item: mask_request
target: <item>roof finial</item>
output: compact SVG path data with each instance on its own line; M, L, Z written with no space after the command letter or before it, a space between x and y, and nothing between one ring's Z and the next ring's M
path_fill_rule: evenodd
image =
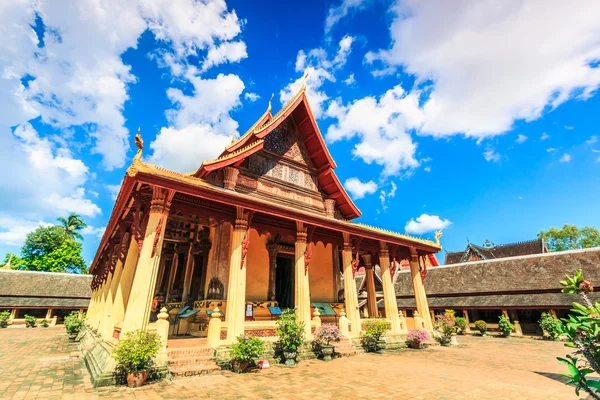
M141 134L141 130L138 126L138 130L134 140L135 144L138 149L137 153L134 157L134 162L139 161L137 162L141 161L141 159L143 148L143 140Z
M272 107L272 101L274 97L274 93L273 92L269 100L268 106L267 113L271 111Z
M305 91L306 89L307 80L309 73L309 72L307 69L304 75L303 80L301 91Z
M235 135L232 134L231 143L232 145L235 141Z

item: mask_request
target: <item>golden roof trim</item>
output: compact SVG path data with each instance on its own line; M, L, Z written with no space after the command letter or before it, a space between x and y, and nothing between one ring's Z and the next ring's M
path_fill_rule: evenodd
M204 161L202 162L202 166L204 166L213 164L230 159L259 145L263 143L265 141L262 139L260 139L256 141L237 150L228 154L221 156L218 158L214 160Z
M296 102L305 91L305 89L303 88L275 114L271 120L266 124L262 127L258 129L254 132L255 135L266 130L271 126L275 124L280 117L291 108L292 104Z
M437 243L430 240L410 235L404 234L381 228L369 225L362 223L348 221L344 221L347 223L359 226L372 231L382 233L404 239L417 242L428 245L434 247L439 247L441 250L441 246Z

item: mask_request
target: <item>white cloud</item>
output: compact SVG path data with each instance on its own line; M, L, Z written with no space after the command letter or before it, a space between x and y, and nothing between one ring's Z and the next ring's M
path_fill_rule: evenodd
M100 239L103 235L106 228L106 226L99 227L95 227L91 226L88 225L86 228L82 229L81 233L85 236L94 236Z
M353 73L349 75L347 79L344 80L344 83L349 86L355 83L356 82L355 78L354 73Z
M408 94L399 85L388 91L378 99L371 97L362 98L348 105L343 105L340 100L333 101L327 110L327 115L338 120L327 129L326 140L331 143L343 139L350 139L356 136L360 141L353 149L353 154L369 164L374 162L384 167L383 175L393 175L402 170L417 168L420 164L415 157L416 145L407 131L419 126L422 122L422 114L419 108L418 95Z
M333 27L336 24L350 12L360 8L364 6L367 0L344 0L337 6L333 6L329 9L328 14L326 18L325 25L325 33L329 32Z
M381 203L382 208L384 211L387 210L387 202L389 198L394 198L396 193L397 187L397 186L394 181L390 181L391 188L387 192L384 188L380 190L379 199Z
M117 198L120 191L121 185L115 185L105 184L104 186L108 191L110 195L111 200L115 201Z
M492 148L487 147L483 154L486 161L491 162L496 162L500 161L501 155Z
M25 241L26 235L40 226L50 226L52 225L39 220L30 220L23 218L0 214L0 244L8 246L20 246Z
M423 109L425 121L420 132L440 136L459 133L478 138L500 134L511 129L515 120L534 120L540 117L547 108L553 108L574 97L586 99L600 86L600 68L592 68L589 63L600 58L600 34L597 17L600 13L600 3L593 0L579 2L575 5L561 1L497 2L492 0L475 2L449 2L408 0L398 2L392 7L395 17L390 29L392 38L391 49L369 54L366 60L375 63L381 61L384 68L401 66L407 73L416 75L417 83L430 84L431 94Z
M566 125L563 127L567 130L573 130L575 129L574 126L570 126Z
M280 101L285 104L288 101L299 91L304 80L304 74L309 73L306 82L306 94L310 103L313 113L317 119L321 117L325 103L329 100L329 96L322 89L323 84L328 81L333 82L337 81L334 74L338 70L345 64L350 53L354 38L350 36L344 36L339 43L336 55L331 61L326 51L322 48L315 48L306 53L302 49L298 52L295 65L296 72L302 72L303 75L288 84L280 92Z
M246 46L244 42L239 41L237 42L226 42L217 46L212 46L209 50L205 61L202 66L202 72L206 71L212 67L225 63L232 62L238 62L247 57Z
M570 162L572 158L570 154L566 153L564 153L562 157L559 160L560 163L565 163Z
M520 133L515 141L516 143L521 144L527 141L528 137L524 135L521 134Z
M548 139L549 137L550 139L550 135L549 135L545 132L543 132L540 138L540 140L542 140L543 141Z
M244 97L247 100L251 102L254 102L261 98L260 97L258 94L250 92L245 92Z
M587 140L584 142L589 145L590 145L594 144L598 142L598 137L596 136L592 136Z
M442 219L438 216L425 214L422 215L418 217L407 222L405 226L405 232L412 234L421 234L437 230L443 230L453 223L447 219Z
M548 148L545 150L549 153L552 153L558 151L558 149L554 148Z
M47 205L49 209L53 209L59 212L74 212L83 216L93 217L102 213L101 212L100 208L89 199L85 197L85 188L77 188L72 195L63 197L57 194L51 194L46 196L43 200Z
M357 177L351 177L344 182L344 186L347 191L351 194L354 199L359 199L363 198L367 194L374 194L378 187L376 183L372 180L365 182L360 181Z
M430 171L431 173L431 167L427 166L425 168L424 166L424 171L429 173Z
M168 96L177 107L166 112L171 126L162 128L156 138L150 145L153 152L149 159L154 163L183 172L189 172L198 168L203 160L212 159L219 155L232 138L237 136L238 123L231 118L230 111L241 104L240 97L244 89L244 85L237 75L226 75L220 74L214 79L203 79L196 75L190 75L189 79L194 87L194 95L188 96L178 89L169 89ZM192 145L202 143L202 146ZM189 74L194 72L191 68Z
M522 196L518 196L519 201L520 200L523 200L523 197Z

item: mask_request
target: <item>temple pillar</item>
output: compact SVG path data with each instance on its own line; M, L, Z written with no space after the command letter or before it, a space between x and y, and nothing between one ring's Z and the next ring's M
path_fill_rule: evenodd
M92 290L91 296L90 299L90 303L88 304L86 316L85 320L88 325L91 325L91 320L93 315L93 311L96 305L97 289L93 290Z
M157 187L153 187L153 194L139 258L133 279L132 286L122 328L122 333L133 331L141 329L145 330L149 322L151 305L155 290L159 262L161 257L164 234L166 228L169 211L174 192Z
M379 263L382 277L385 313L386 317L391 323L391 334L400 334L401 332L398 308L396 298L395 288L394 288L391 277L390 266L389 252L387 244L383 242L380 242Z
M205 290L208 274L210 251L211 253L212 243L208 240L204 240L199 246L202 257L202 262L200 274L200 278L199 287L200 289L196 299L193 299L194 301L198 299L204 299L206 294ZM193 271L191 280L193 281ZM194 271L196 267L194 263Z
M246 279L246 255L249 243L249 213L240 207L236 207L236 219L235 224L231 238L231 247L229 273L227 292L226 316L227 326L227 338L226 343L230 344L234 343L236 338L244 333L245 309Z
M90 305L88 309L88 313L86 317L86 320L90 328L94 326L97 314L97 310L101 299L101 295L103 287L103 284L99 284L93 292L92 295L92 299Z
M352 246L350 242L350 235L346 233L343 233L344 239L344 246L342 252L342 260L344 271L344 293L346 317L350 323L350 337L359 337L361 330L360 314L359 313L357 292L352 264L353 260L352 253Z
M415 248L411 247L410 249L411 255L410 263L411 277L413 284L415 298L418 312L425 325L425 329L432 332L433 327L425 291L420 272L418 254Z
M362 257L366 272L367 299L368 312L370 318L377 318L379 315L378 311L376 294L374 273L374 269L372 263L372 254L364 254Z
M48 308L45 318L49 323L50 321L51 318L52 320L52 313L53 309L52 308Z
M101 300L98 307L97 311L97 315L94 321L93 328L95 330L101 335L101 328L103 323L106 318L104 311L107 301L109 294L109 290L111 286L113 275L113 273L109 273L104 283L101 296Z
M112 311L112 319L115 324L122 324L126 311L133 281L137 265L139 254L139 249L138 242L133 238L131 238L126 255L124 260L123 269L116 289L115 298ZM114 331L114 324L113 326L113 333Z
M463 317L465 320L466 327L465 330L466 333L470 333L471 331L470 326L470 322L468 312L468 310L464 309L466 310L462 310L463 314Z
M182 299L181 299L183 303L187 303L190 294L193 274L194 270L194 262L192 254L192 245L190 244L187 254L185 270L184 275L184 280L182 294Z
M224 299L228 289L229 270L231 250L233 248L232 244L232 234L233 228L229 222L225 221L217 222L210 219L210 231L209 240L212 244L209 252L206 279L204 291L205 295L204 299L211 299L220 300ZM223 291L218 292L214 286L210 286L214 283L222 285Z
M117 296L118 289L123 271L123 261L120 257L116 264L105 305L103 312L104 316L100 329L100 331L105 340L110 340L113 336L115 320L113 310Z
M167 304L172 301L170 297L177 274L178 267L179 261L178 249L176 244L173 257L171 261L171 266L169 275L169 279L167 284L165 300Z
M333 279L334 301L337 302L339 301L339 293L341 289L341 277L340 271L341 271L340 267L339 246L335 245L336 246L332 246L332 255L333 263L332 261L333 269Z
M268 297L267 297L269 301L276 301L276 274L278 249L272 246L268 247L269 259L269 274L268 293Z
M159 264L159 271L157 277L157 288L157 292L161 292L163 285L164 278L164 274L166 269L166 260L162 257L161 260Z
M298 321L304 323L305 337L308 341L312 335L311 328L310 297L308 265L305 261L307 246L307 227L301 222L296 222L297 229L295 247L295 302Z

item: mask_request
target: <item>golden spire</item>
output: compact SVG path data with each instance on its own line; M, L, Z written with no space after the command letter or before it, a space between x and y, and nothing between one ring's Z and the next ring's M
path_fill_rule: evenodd
M137 153L134 157L134 163L137 162L141 161L141 158L143 150L143 141L140 128L138 126L138 130L134 140L135 144L138 149Z
M303 82L302 84L301 91L305 91L306 89L307 80L309 72L307 69L306 71L303 78Z
M235 135L232 134L231 143L229 144L233 144L235 141Z
M273 92L269 100L268 107L266 112L269 113L271 111L272 107L272 101L274 97L274 93Z

